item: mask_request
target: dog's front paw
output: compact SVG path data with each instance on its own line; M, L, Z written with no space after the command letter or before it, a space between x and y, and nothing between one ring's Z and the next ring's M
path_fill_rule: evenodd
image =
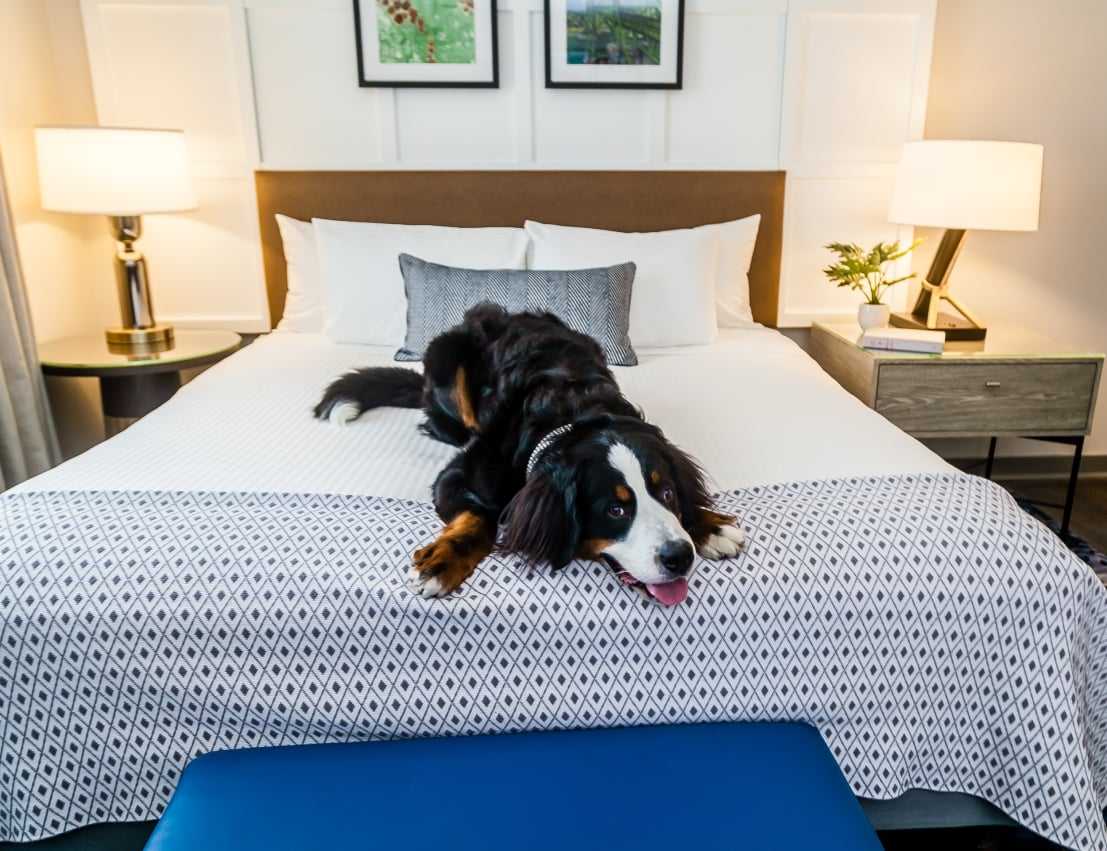
M699 554L708 559L717 560L736 556L745 549L747 537L745 532L740 526L728 524L716 527L699 546Z
M719 513L711 510L704 509L699 512L695 523L688 528L698 553L705 558L717 560L736 556L746 548L746 533L738 524L737 518L732 515Z
M479 564L490 552L494 543L494 526L472 512L460 512L446 527L435 541L416 551L413 556L413 565L406 575L407 587L414 593L427 598L442 597L452 593L474 572Z
M413 565L409 570L406 577L406 583L409 591L426 598L444 597L456 590L474 571L479 561L461 556L455 551L448 538L440 538L434 542L416 551L413 556Z

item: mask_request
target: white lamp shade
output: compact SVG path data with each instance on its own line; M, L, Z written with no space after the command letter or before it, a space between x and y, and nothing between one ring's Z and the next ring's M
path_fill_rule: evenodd
M195 209L197 205L184 135L181 131L129 128L89 127L37 127L35 131L41 199L43 209L61 212L127 216Z
M1043 147L1037 144L1011 142L928 140L907 143L904 147L898 170L888 217L894 223L955 229L1033 231L1038 229Z

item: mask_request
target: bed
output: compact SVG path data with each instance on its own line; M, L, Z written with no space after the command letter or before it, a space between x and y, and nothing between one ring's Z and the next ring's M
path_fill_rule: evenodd
M1107 592L1093 573L995 483L961 473L840 389L799 347L775 329L784 185L782 173L484 172L259 172L259 219L272 315L284 316L289 267L275 216L414 225L517 228L525 219L620 231L659 231L762 216L748 272L751 324L721 329L703 344L637 346L638 365L613 368L622 388L669 437L698 457L717 488L719 506L738 515L750 538L739 558L699 565L687 603L668 609L643 602L596 563L576 562L555 575L496 555L454 597L428 602L406 592L403 579L411 552L439 528L428 498L430 481L453 451L416 433L417 411L384 409L345 429L312 420L310 410L325 383L354 365L392 364L396 346L336 341L325 331L278 329L210 369L124 433L0 496L0 841L29 841L92 823L156 818L189 758L211 750L261 745L728 720L802 720L818 728L859 797L881 801L915 789L972 796L1061 845L1083 849L1107 849Z

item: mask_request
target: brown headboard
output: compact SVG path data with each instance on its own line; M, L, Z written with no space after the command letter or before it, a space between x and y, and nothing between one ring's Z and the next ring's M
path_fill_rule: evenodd
M525 220L626 231L648 231L697 226L761 213L762 219L750 272L751 305L754 319L775 327L777 318L785 179L783 172L697 171L530 171L258 171L256 181L264 264L271 318L274 325L282 314L286 290L286 271L279 231L273 215L279 213L305 221L313 218L454 226L521 226Z

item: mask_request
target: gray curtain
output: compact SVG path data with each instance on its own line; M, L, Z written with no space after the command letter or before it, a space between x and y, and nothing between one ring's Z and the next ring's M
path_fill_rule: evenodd
M51 467L61 459L40 370L17 250L13 225L0 161L0 491Z

